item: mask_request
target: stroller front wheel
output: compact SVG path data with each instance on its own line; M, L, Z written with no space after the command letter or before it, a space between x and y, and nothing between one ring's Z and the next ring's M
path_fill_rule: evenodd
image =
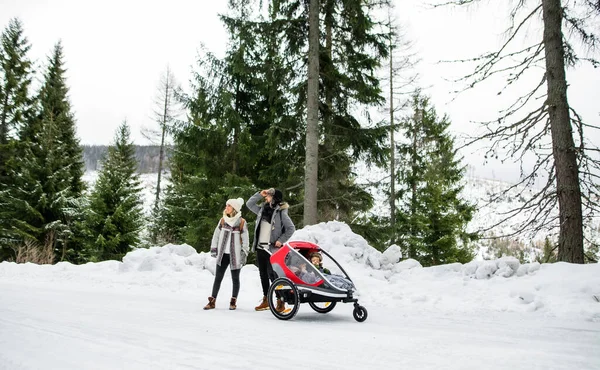
M365 321L367 319L368 313L365 307L359 305L355 305L353 312L353 315L356 321L361 322Z

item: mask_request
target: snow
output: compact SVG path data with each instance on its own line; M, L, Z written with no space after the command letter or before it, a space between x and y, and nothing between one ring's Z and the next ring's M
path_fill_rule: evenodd
M340 263L356 284L359 303L368 309L369 317L361 324L352 317L352 304L339 303L331 313L318 314L303 303L297 315L290 321L277 320L269 311L255 312L253 308L262 296L257 268L251 264L242 268L238 310L227 310L232 281L225 275L215 310L202 311L214 279L215 259L186 245L168 245L131 251L120 261L108 261L77 266L66 263L47 265L0 263L0 369L263 369L273 367L284 369L326 368L331 369L381 368L502 370L509 369L600 369L600 304L593 296L600 297L600 265L544 264L521 264L514 257L424 268L414 260L399 261L399 250L393 247L383 253L376 250L344 223L328 222L297 230L292 239L316 242ZM332 269L336 266L324 255L324 266Z

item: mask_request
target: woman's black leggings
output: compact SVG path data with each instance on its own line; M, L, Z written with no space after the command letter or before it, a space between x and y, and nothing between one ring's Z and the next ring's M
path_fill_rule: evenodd
M273 270L270 261L270 254L266 251L261 249L257 249L257 259L261 284L264 296L267 296L270 285L271 282L275 280L277 276Z
M221 264L216 266L216 270L215 277L213 285L212 293L212 297L216 298L220 289L221 283L223 279L225 272L230 264L230 254L223 254L221 261ZM240 274L241 268L236 270L231 270L231 274L233 285L232 293L232 297L237 298L240 288Z

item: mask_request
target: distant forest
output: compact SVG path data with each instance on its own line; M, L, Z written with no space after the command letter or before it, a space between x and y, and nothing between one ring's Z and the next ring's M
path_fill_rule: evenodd
M138 173L154 173L158 172L159 158L159 146L145 146L135 145L135 155L138 165ZM102 145L83 145L83 158L85 165L85 171L96 171L100 169L102 165L102 161L107 152L108 146ZM165 160L163 164L163 168L168 168L168 149L165 152Z

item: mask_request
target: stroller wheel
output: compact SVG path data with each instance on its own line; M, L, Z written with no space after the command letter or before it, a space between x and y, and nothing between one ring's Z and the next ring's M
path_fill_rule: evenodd
M269 289L268 298L269 306L271 311L274 316L281 320L288 320L294 317L298 311L300 302L299 302L297 286L287 278L284 277L274 280ZM286 307L278 307L278 302L281 306L281 303L277 301L281 299L286 303ZM279 310L278 308L284 308Z
M367 319L368 313L365 307L359 305L355 305L353 312L353 315L356 321L361 322L365 321Z
M315 311L319 313L327 313L331 311L335 308L336 304L336 302L309 302L310 307Z

